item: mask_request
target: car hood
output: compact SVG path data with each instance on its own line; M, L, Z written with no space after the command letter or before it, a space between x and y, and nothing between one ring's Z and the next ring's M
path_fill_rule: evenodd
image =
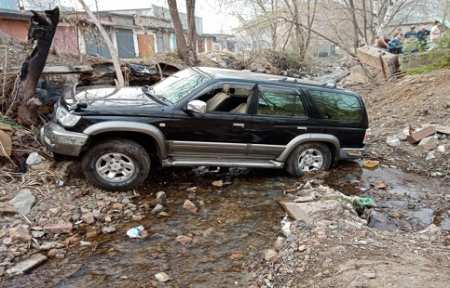
M126 87L118 89L113 87L109 87L107 88L102 88L88 89L78 93L74 98L65 98L66 104L71 105L78 103L82 103L87 104L87 109L99 109L107 107L111 108L111 106L116 107L142 107L155 106L159 107L162 105L147 96L143 91L141 87Z

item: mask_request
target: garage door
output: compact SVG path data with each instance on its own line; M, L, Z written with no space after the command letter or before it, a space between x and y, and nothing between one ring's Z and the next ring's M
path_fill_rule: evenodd
M134 58L136 57L135 50L133 34L133 30L122 29L118 29L116 32L117 43L119 55L120 58Z

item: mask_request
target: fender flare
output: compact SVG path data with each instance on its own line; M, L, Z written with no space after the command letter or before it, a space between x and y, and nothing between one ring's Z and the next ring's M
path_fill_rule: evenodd
M106 121L104 122L96 123L86 128L83 133L90 136L98 135L107 132L119 131L122 132L136 132L148 135L154 139L157 145L157 153L159 157L163 160L167 158L167 152L165 142L165 137L163 133L156 126L149 124L137 122L129 121Z
M329 134L313 133L307 133L298 136L293 139L287 144L285 149L279 156L276 160L280 162L285 162L293 151L300 145L304 143L313 142L323 142L331 144L335 147L335 153L339 152L340 148L340 143L337 137L333 135Z

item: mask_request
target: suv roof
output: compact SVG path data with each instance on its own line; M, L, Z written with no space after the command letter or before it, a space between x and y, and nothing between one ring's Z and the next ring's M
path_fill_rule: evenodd
M323 88L334 89L344 91L348 93L354 94L353 92L338 88L328 86L326 83L321 83L316 81L304 79L300 79L289 77L270 74L258 73L252 72L248 70L235 70L219 68L205 67L196 67L193 69L199 70L209 75L211 78L225 80L248 80L266 83L269 84L285 84L294 86L299 85L313 86Z

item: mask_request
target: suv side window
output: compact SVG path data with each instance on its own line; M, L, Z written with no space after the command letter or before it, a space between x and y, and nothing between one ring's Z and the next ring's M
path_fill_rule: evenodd
M337 92L333 92L316 90L310 90L311 99L320 114L320 117L326 119L339 121L356 122L361 121L362 113L362 109L360 100L356 96Z
M273 88L264 87L260 87L260 91L259 95L257 113L259 115L269 115L284 116L293 117L291 116L303 117L305 116L305 112L301 97L296 91L292 90L285 90Z

